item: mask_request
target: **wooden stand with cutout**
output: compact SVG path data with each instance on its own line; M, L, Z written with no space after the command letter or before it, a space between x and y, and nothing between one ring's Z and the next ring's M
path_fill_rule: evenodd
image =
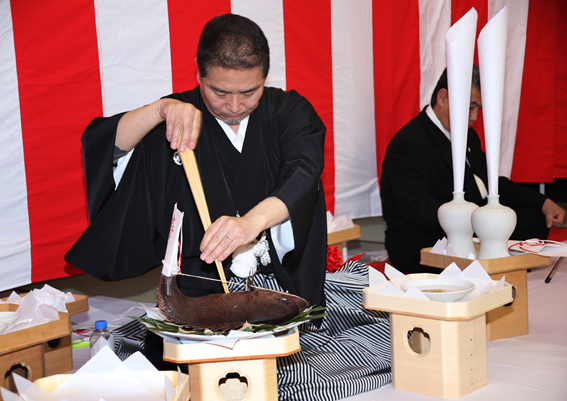
M550 265L550 257L527 253L508 257L483 260L477 260L483 267L493 280L499 280L505 275L505 280L513 286L513 302L487 313L487 340L494 340L529 334L527 280L527 269ZM454 262L463 271L473 260L439 254L431 253L431 248L424 248L421 252L421 264L434 267L445 268ZM479 244L475 244L478 250Z
M360 226L356 224L351 228L347 229L329 233L327 235L327 244L331 246L337 247L337 248L345 261L347 258L345 252L347 242L357 239L361 237L360 230Z
M300 351L299 334L298 329L293 329L284 335L278 335L274 337L261 337L253 339L244 339L237 342L232 349L217 345L199 343L183 344L175 344L164 340L164 360L177 363L188 363L188 368L192 401L204 401L223 400L224 391L239 392L246 401L278 401L276 357L285 356Z
M392 361L392 384L395 389L443 398L456 398L461 397L487 384L486 329L485 316L486 312L512 301L512 287L508 283L502 288L469 301L448 303L371 293L368 288L363 290L363 304L365 308L390 312L390 330ZM421 279L438 277L432 274L410 274L409 279Z
M11 333L3 334L0 338L0 387L6 387L14 392L15 388L11 377L12 371L32 381L43 377L62 373L70 371L73 367L72 352L70 315L88 310L88 303L87 296L81 295L74 295L75 301L65 304L69 313L58 313L61 319ZM0 304L0 311L15 311L19 306L15 304ZM22 297L27 294L21 294Z

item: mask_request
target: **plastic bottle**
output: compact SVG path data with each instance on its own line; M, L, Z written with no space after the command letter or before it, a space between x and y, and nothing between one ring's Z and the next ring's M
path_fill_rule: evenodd
M111 332L107 328L107 322L104 320L100 320L95 322L95 329L90 337L90 356L93 357L100 349L100 347L94 347L95 343L101 338L104 338L108 343L108 345L114 353L114 338Z

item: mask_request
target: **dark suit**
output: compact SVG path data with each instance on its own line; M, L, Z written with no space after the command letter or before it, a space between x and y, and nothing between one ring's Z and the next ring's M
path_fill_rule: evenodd
M403 272L435 271L435 269L419 265L420 249L431 246L446 235L438 223L437 210L441 205L453 199L453 178L451 144L449 140L427 115L424 109L421 113L402 128L394 137L388 146L382 167L380 192L382 201L383 215L387 225L386 234L386 246L392 265ZM512 239L547 238L548 231L541 208L546 198L541 194L514 183L504 177L499 178L500 203L514 209L519 217L516 230L512 235ZM485 205L473 175L476 174L488 186L486 158L477 133L471 128L468 133L467 144L467 161L464 183L465 199L480 206Z

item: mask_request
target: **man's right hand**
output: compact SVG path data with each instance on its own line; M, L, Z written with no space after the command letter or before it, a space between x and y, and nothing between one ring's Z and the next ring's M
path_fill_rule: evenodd
M174 99L164 98L142 107L131 111L122 116L118 124L115 145L123 151L128 152L132 149L153 129L159 124L164 121L166 122L166 136L172 149L178 149L183 151L187 148L194 150L199 138L202 120L202 113L191 104Z
M171 144L171 148L176 150L179 146L179 151L184 151L188 148L194 150L199 139L202 120L202 113L191 104L182 102L174 99L167 99L161 99L155 103L157 108L157 112L160 118L166 122L166 137Z

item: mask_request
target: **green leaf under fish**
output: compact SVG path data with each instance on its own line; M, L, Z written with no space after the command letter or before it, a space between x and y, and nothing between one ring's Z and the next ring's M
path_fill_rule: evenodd
M177 324L166 320L161 320L145 317L130 317L145 324L147 329L157 331L171 333L209 335L228 335L231 329L196 329ZM272 331L282 329L291 324L301 322L319 319L328 315L324 312L327 308L325 307L313 307L308 309L286 322L277 325L263 324L254 324L246 323L236 330L255 333L263 331Z

